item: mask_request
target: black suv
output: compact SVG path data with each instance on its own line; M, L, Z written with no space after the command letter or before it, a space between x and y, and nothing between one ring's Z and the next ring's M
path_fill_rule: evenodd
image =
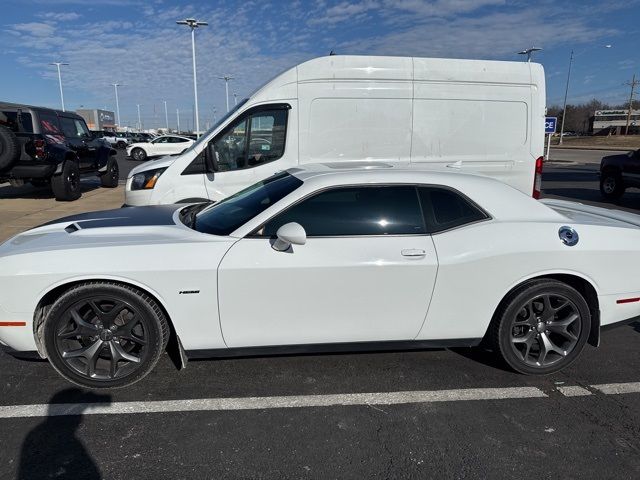
M639 150L603 157L601 161L600 170L600 190L603 197L613 200L620 198L624 193L626 188L633 187L640 188L640 148Z
M37 186L50 185L57 200L75 200L81 196L80 181L80 174L93 173L98 175L104 187L116 187L118 183L119 173L115 150L111 148L107 142L90 133L83 118L74 113L38 107L0 102L0 183L8 181L13 185L21 185L28 181Z

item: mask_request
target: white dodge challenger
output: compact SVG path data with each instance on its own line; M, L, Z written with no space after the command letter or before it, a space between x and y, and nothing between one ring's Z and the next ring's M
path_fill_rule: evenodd
M547 374L565 367L575 360L587 342L598 346L601 327L631 319L640 314L640 280L637 275L640 258L640 216L563 201L539 201L495 180L466 174L439 172L381 164L346 165L337 163L288 170L256 184L215 205L177 205L118 209L67 217L17 235L0 246L0 343L13 352L38 352L66 379L88 388L125 387L147 375L167 348L185 363L189 357L242 355L278 352L416 348L488 345L514 370L528 374Z

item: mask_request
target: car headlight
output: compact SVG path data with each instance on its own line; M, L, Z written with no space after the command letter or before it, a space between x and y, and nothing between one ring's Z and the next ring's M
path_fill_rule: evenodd
M166 169L166 167L163 168L155 169L142 172L135 174L132 178L131 186L131 190L153 189L155 186L157 181L161 175Z

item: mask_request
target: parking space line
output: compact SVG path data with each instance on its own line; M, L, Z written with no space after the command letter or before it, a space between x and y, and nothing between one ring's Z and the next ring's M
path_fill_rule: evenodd
M580 386L558 386L557 388L559 392L568 397L587 396L592 395L592 392L585 388Z
M419 403L539 398L547 398L546 394L536 387L512 387L508 388L487 388L429 391L413 391L345 394L287 396L232 398L220 398L135 402L120 402L109 404L94 403L25 405L5 406L0 407L0 418L13 418L82 415L120 414L161 413L199 411L228 411L297 408L343 406L393 405Z
M596 389L607 395L617 394L636 393L640 393L640 382L633 382L629 383L616 383L608 384L592 385Z

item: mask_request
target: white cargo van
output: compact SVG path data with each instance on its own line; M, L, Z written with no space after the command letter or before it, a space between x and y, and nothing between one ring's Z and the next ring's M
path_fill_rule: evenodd
M541 169L544 144L545 84L543 67L537 63L425 58L365 56L328 56L307 61L277 76L245 100L180 156L147 162L133 169L127 181L125 204L145 205L208 200L217 201L277 172L301 164L316 162L374 161L419 162L466 172L476 172L497 178L535 197Z

